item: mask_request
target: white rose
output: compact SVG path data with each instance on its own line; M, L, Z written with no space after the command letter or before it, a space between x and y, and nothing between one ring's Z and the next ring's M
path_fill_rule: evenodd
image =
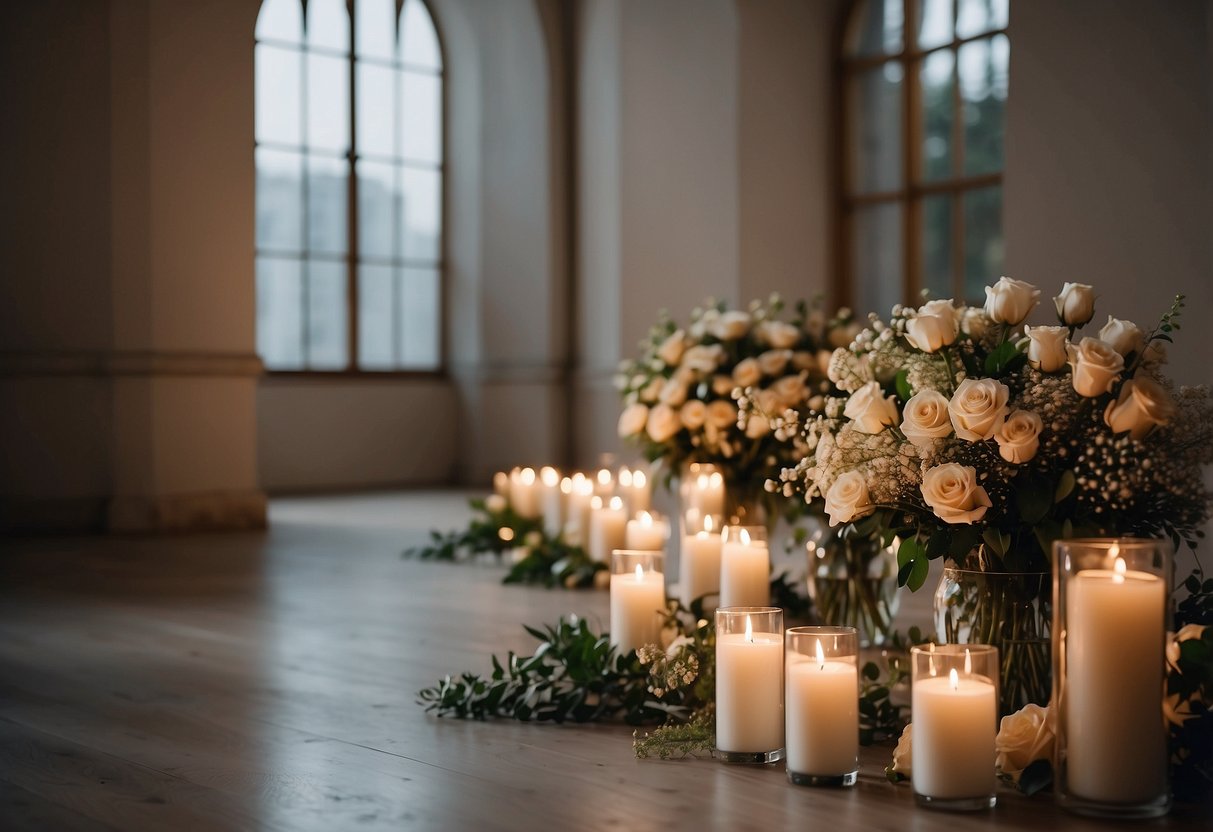
M751 319L749 313L738 311L729 311L721 314L710 326L710 332L722 341L738 340L743 337L750 331Z
M835 351L822 349L818 351L816 355L818 367L821 375L828 377L831 364Z
M946 463L928 470L924 475L921 490L925 501L939 518L948 524L968 524L982 519L992 504L986 490L976 483L976 469L956 463Z
M1173 668L1177 668L1181 653L1180 642L1190 639L1198 639L1203 637L1206 626L1198 624L1187 624L1176 633L1168 633L1168 637L1166 649L1166 658L1169 665Z
M665 382L664 378L658 377L653 377L646 386L639 391L639 397L640 401L648 403L653 403L657 401Z
M961 318L961 329L973 339L981 339L987 332L992 322L985 312L983 308L968 307L963 310Z
M1109 403L1105 411L1104 420L1115 435L1129 430L1132 439L1141 441L1155 426L1167 424L1175 414L1175 406L1168 392L1154 380L1144 376L1139 376L1124 383L1116 400Z
M756 333L759 340L775 349L789 349L793 347L800 341L802 333L797 327L784 322L769 320L761 322L756 328Z
M779 349L767 351L759 355L757 360L763 374L772 377L781 375L786 368L792 356L791 350Z
M960 330L959 311L953 305L951 300L933 300L920 307L915 317L909 319L906 323L906 337L912 346L924 352L932 353L955 342Z
M1002 718L995 742L997 770L1010 777L1017 783L1023 770L1034 761L1052 758L1055 739L1052 714L1049 709L1036 704L1028 704L1022 710Z
M1029 340L1027 355L1029 364L1033 367L1047 373L1057 372L1067 365L1068 329L1062 326L1041 326L1035 327L1025 326L1024 331Z
M494 493L486 498L485 503L485 507L488 512L492 514L499 514L504 511L508 506L508 500L503 495Z
M712 377L711 388L715 395L723 397L730 397L733 389L737 386L731 376L719 374Z
M902 433L916 446L925 446L935 439L945 437L952 433L952 425L950 420L948 399L936 390L925 389L915 394L905 404L901 426Z
M1038 302L1040 290L1031 284L1002 276L994 286L985 288L986 300L984 309L988 317L995 322L1016 326L1026 319Z
M848 523L872 513L876 509L871 501L865 477L857 471L848 471L839 476L831 486L826 494L825 507L831 526Z
M838 348L847 348L855 339L858 334L862 331L862 327L856 322L852 321L850 323L836 327L828 333L827 339L831 346Z
M1101 340L1085 336L1077 346L1072 344L1068 347L1069 361L1073 375L1073 387L1082 397L1093 397L1109 392L1124 368L1124 357L1109 344Z
M1109 316L1108 321L1099 331L1099 340L1108 344L1123 357L1133 353L1140 353L1144 346L1144 335L1139 327L1131 321L1117 319Z
M705 374L711 373L715 371L724 357L724 351L720 344L705 345L701 344L688 348L682 356L682 366L693 371Z
M684 330L678 329L665 339L658 349L657 356L667 365L672 366L677 365L682 357L686 347L686 334Z
M695 431L702 427L706 419L707 413L707 407L704 402L698 399L691 399L684 404L680 410L680 418L683 424L688 430Z
M646 404L636 403L625 408L619 417L617 430L619 436L625 438L641 433L644 429L648 419L649 408Z
M949 415L957 437L969 441L979 441L991 439L1006 415L1009 390L1006 385L993 379L965 379L958 387L948 405Z
M761 380L762 372L759 362L756 358L751 357L740 360L733 369L732 380L736 386L744 388L753 386Z
M654 442L663 443L672 438L681 428L681 419L678 411L666 404L659 404L650 410L647 426L647 434Z
M844 416L854 422L856 429L863 433L874 434L879 433L887 426L897 424L898 414L893 396L883 397L879 383L873 381L866 384L850 396L844 408Z
M893 753L891 770L895 773L900 774L907 778L912 778L912 723L908 723L903 730Z
M771 430L769 420L767 416L760 414L752 414L747 420L745 427L745 435L750 439L759 439L769 434Z
M770 388L777 398L782 409L799 407L807 399L808 390L804 380L797 375L783 377L772 384Z
M817 358L813 353L803 350L793 352L792 357L792 366L797 370L813 370L818 368L818 362Z
M1096 296L1091 285L1065 282L1060 294L1054 298L1055 307L1060 321L1066 325L1076 327L1083 326L1093 318Z
M717 400L707 404L707 422L719 429L726 429L736 424L737 419L737 409L731 402L723 400Z
M665 382L659 395L659 401L672 407L679 407L686 401L688 393L687 385L678 378L671 378Z
M1043 428L1042 420L1035 412L1021 410L1016 410L1009 415L996 432L994 437L998 443L1000 456L1006 461L1016 464L1022 464L1034 458L1039 448L1039 436Z

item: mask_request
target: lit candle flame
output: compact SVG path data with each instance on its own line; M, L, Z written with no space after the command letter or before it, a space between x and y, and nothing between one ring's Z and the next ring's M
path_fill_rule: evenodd
M635 571L635 576L638 583L643 582L644 578L643 568L641 564L637 563Z
M563 494L567 495L571 493L573 489L573 481L566 476L560 483L560 489Z
M825 660L823 648L820 639L817 639L816 644L816 654L819 666L819 669L824 670L824 666Z
M635 488L644 488L647 483L647 478L643 471L637 471L633 473L632 481Z
M607 469L603 468L598 471L597 478L599 484L605 486L610 484L612 477L611 472Z
M969 648L965 648L965 658L964 671L966 675L971 675L972 671L972 667L971 656Z
M752 643L754 642L751 617L747 614L746 619L746 625L744 637L745 641Z
M708 486L709 482L708 476L704 474L699 474L697 481L697 486L699 490L706 490Z
M591 510L601 510L603 506L603 502L601 497L596 495L591 498L590 504Z
M742 545L747 545L747 546L751 544L751 539L747 529L742 528L740 532L739 538Z
M955 668L952 668L949 673L949 677L950 683L952 690L958 690L959 684L959 677L957 672Z
M1113 582L1119 584L1124 582L1127 569L1124 559L1119 557L1115 559L1114 567Z
M522 470L520 474L520 480L525 485L532 485L536 479L536 475L535 470L529 467Z
M553 468L549 466L545 466L541 472L541 479L544 485L548 487L555 487L558 483L560 478L558 472Z
M631 487L633 483L633 476L629 468L623 467L620 471L618 477L620 485L624 487Z
M711 515L707 515L704 519L704 531L707 533L711 533L713 529L713 519Z
M710 477L710 482L713 487L721 487L723 484L723 476L719 473L713 473Z
M621 498L617 496L611 498L610 503L610 508L617 511L623 509L623 503Z
M513 529L506 527L501 527L498 532L500 540L507 542L512 541L515 535Z
M652 527L654 521L652 515L647 511L640 511L638 517L638 519L641 525L646 528Z

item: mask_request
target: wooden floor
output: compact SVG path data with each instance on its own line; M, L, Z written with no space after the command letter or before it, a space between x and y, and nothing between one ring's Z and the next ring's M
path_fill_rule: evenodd
M487 668L489 653L534 646L519 625L573 613L602 619L608 610L606 593L549 591L499 585L499 568L402 561L398 552L432 526L452 527L467 519L460 494L430 494L278 501L269 534L155 539L8 541L0 552L0 830L155 829L687 829L1026 829L1034 827L1104 828L1057 812L1047 797L1028 801L1006 792L995 812L961 818L915 809L910 788L886 783L882 771L890 749L869 749L857 788L835 791L789 787L781 766L741 767L706 761L636 761L626 726L546 726L437 720L422 713L414 693L448 672ZM1210 818L1181 810L1156 828L1209 828Z

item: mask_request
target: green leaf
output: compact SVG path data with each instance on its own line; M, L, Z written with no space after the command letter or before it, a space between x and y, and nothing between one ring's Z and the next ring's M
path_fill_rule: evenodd
M993 528L987 528L982 535L985 542L988 547L1001 557L1006 554L1006 543L998 530Z
M914 560L911 573L905 585L912 591L916 591L922 587L925 582L929 572L929 562L927 558L923 557L919 557Z
M984 367L987 375L994 377L999 377L1016 369L1021 360L1026 360L1026 355L1020 351L1014 342L1008 341L1000 345L986 357Z
M1034 761L1027 766L1021 774L1018 786L1019 790L1028 796L1034 795L1051 785L1053 780L1053 772L1051 763L1047 758Z
M1054 496L1054 502L1059 503L1066 499L1074 490L1076 483L1076 477L1072 470L1067 469L1063 471L1057 484Z
M895 381L895 386L898 397L903 403L912 397L913 393L908 381L908 370L902 369L896 374Z

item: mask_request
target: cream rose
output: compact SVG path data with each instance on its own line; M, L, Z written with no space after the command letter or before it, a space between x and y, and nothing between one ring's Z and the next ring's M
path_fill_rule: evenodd
M757 360L763 374L772 377L781 375L786 368L792 356L791 350L779 349L777 350L769 350L759 355Z
M1175 414L1175 406L1168 392L1154 380L1144 376L1139 376L1124 383L1116 400L1108 404L1104 416L1105 423L1117 434L1129 431L1132 439L1141 440L1156 426L1168 424Z
M1207 625L1193 624L1187 624L1174 634L1168 632L1168 637L1166 649L1166 658L1169 665L1174 669L1178 669L1178 663L1181 656L1180 642L1190 639L1197 639L1202 638Z
M672 407L678 408L686 401L688 394L687 384L680 379L676 377L670 379L665 382L659 395L659 401Z
M1144 335L1139 327L1131 321L1117 319L1109 316L1108 321L1099 331L1099 340L1110 345L1114 350L1122 356L1126 356L1132 353L1140 353L1145 346Z
M774 393L778 400L781 408L795 408L804 402L808 394L808 389L803 379L798 375L791 375L782 378L773 383L769 389Z
M985 287L986 299L984 308L987 316L995 322L1016 326L1026 319L1038 302L1040 290L1031 284L1002 276L993 287Z
M724 349L718 344L706 345L700 344L688 348L682 356L682 366L693 371L705 374L713 373L717 368L725 356Z
M1079 327L1084 325L1093 318L1096 296L1092 286L1085 284L1065 282L1060 294L1053 299L1059 320L1067 326Z
M710 326L710 332L722 341L738 340L743 337L750 331L751 319L749 313L738 311L729 311L721 314Z
M827 339L831 346L838 348L848 348L862 330L862 328L859 323L853 321L847 324L838 326L829 331ZM840 317L843 310L839 310Z
M656 377L647 382L649 383L638 392L640 402L653 403L657 401L665 382L664 378Z
M985 312L983 308L968 307L963 310L961 317L961 329L973 339L981 339L987 332L992 322Z
M704 402L698 399L690 399L680 408L680 418L684 427L692 431L696 431L702 427L706 420L707 414L707 407Z
M827 491L825 503L825 509L829 517L830 526L848 523L872 513L876 509L871 501L865 477L857 471L848 471L839 476Z
M844 416L854 422L856 429L863 433L874 434L881 432L885 427L896 424L898 420L898 414L893 396L884 397L880 385L872 380L853 393L847 401L844 410Z
M726 400L717 400L707 404L707 422L717 428L724 430L736 424L738 414L736 406Z
M789 349L793 347L800 341L802 333L796 326L780 321L764 321L756 328L759 339L771 347L777 349Z
M891 771L908 779L912 778L912 723L908 723L903 730L893 753Z
M749 357L738 362L732 373L732 379L735 385L743 388L753 386L761 380L762 371L757 358Z
M756 440L762 438L771 432L770 423L767 416L760 414L751 414L747 420L744 431L747 438Z
M1006 461L1016 464L1022 464L1034 458L1039 448L1039 436L1043 428L1042 420L1035 412L1021 410L1016 410L1010 414L997 430L994 437L998 443L1000 456Z
M954 307L951 300L935 300L927 303L918 309L916 316L906 321L906 337L912 346L927 353L932 353L955 342L960 330L959 310Z
M1017 783L1022 773L1033 761L1052 758L1055 739L1052 714L1049 709L1036 704L1028 704L1019 711L1002 718L995 742L997 770Z
M948 436L952 433L952 425L950 420L948 399L937 391L928 389L915 394L905 403L900 431L915 445L921 447L929 444L932 440Z
M949 415L957 437L969 441L980 441L992 438L1005 417L1008 409L1009 391L1006 385L993 379L965 379L958 387L948 405Z
M924 475L921 490L925 501L939 518L948 524L968 524L982 519L992 504L986 490L976 483L976 469L956 463L946 463L928 470Z
M647 423L647 431L649 438L658 443L664 443L674 436L682 427L681 419L678 411L666 404L658 404L650 411Z
M833 350L822 349L817 351L816 356L818 368L822 375L829 377L829 370L834 354Z
M1073 375L1072 384L1077 393L1085 397L1094 397L1109 392L1124 368L1124 357L1112 346L1101 340L1085 336L1077 346L1072 344L1068 347L1069 361Z
M649 407L641 403L635 403L625 408L619 418L617 428L618 435L623 438L629 437L641 433L645 428L649 414Z
M818 362L816 357L812 352L801 350L793 352L792 357L792 366L797 370L814 370L818 368Z
M665 339L658 349L657 355L666 365L673 366L678 364L682 357L686 348L686 334L684 330L678 329Z
M1068 357L1068 328L1061 326L1041 326L1035 327L1025 326L1024 331L1029 340L1027 354L1029 364L1033 367L1047 373L1057 372L1067 365Z
M727 397L731 396L732 390L737 386L731 376L727 375L717 374L712 377L711 384L711 388L713 393L718 396Z

